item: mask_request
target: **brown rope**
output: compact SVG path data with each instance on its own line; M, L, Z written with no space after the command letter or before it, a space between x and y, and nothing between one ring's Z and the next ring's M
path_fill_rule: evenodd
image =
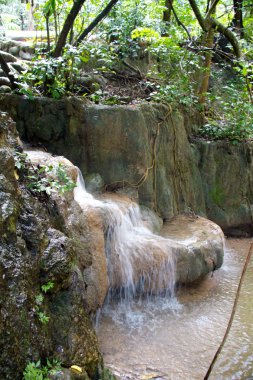
M228 336L234 317L238 302L242 284L248 265L250 261L253 249L253 243L251 243L249 251L247 255L241 275L239 284L237 289L236 296L234 302L233 307L229 321L225 334L219 347L215 354L206 374L204 378L204 380L208 380L209 377L211 373L215 363L224 345Z

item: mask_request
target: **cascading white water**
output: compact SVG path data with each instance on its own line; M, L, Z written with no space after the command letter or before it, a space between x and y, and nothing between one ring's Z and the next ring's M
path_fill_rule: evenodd
M178 379L193 378L192 373L211 358L205 358L203 350L205 340L210 341L217 336L216 322L217 316L210 318L215 308L208 297L204 297L203 315L199 311L195 312L196 299L194 297L190 305L184 305L184 300L178 296L179 301L174 297L158 297L159 294L173 294L175 279L175 269L177 281L186 284L201 278L213 270L221 266L223 254L223 234L219 227L201 217L180 215L164 224L160 232L161 236L155 235L145 224L150 211L142 212L136 203L123 196L108 194L99 201L87 192L80 174L77 187L73 193L82 210L72 203L72 194L66 194L67 203L59 201L59 207L63 207L67 222L76 232L80 247L85 249L82 256L82 248L79 253L80 261L75 273L85 282L84 301L94 313L102 306L109 288L109 295L112 301L103 307L99 326L99 337L106 362L114 371L116 362L119 369L116 369L121 379L126 379L124 365L126 359L127 370L131 368L132 373L129 379L158 378ZM76 169L69 161L62 157L53 157L45 152L30 153L34 164L52 164L64 163L72 179L76 179ZM226 293L220 303L221 315L224 315L224 303L227 299ZM194 360L189 353L192 348L197 352ZM215 276L209 276L208 284L215 282ZM73 208L69 215L66 208L70 203ZM125 302L113 302L115 295ZM213 286L208 291L208 295L213 295ZM186 293L191 297L193 293L192 289ZM177 323L183 320L183 329ZM141 297L145 295L155 295L155 297ZM230 277L227 285L231 289ZM210 335L205 335L214 327ZM157 368L157 373L149 373ZM175 268L175 255L178 263ZM200 327L204 333L200 335ZM187 316L185 323L183 315ZM126 342L129 337L130 345ZM114 349L121 346L120 350Z
M140 380L149 379L172 380L202 380L224 335L230 315L245 258L248 252L252 240L246 240L237 239L227 241L228 247L225 256L225 264L213 275L209 275L199 283L193 285L189 288L183 287L177 293L178 302L175 306L168 303L163 299L157 300L152 304L146 300L134 303L130 314L127 307L116 306L113 314L109 311L102 314L97 332L105 363L120 380ZM243 285L234 321L225 345L213 369L210 380L232 380L253 379L253 280L253 260L251 260Z
M174 282L175 278L174 273L174 262L172 253L166 239L152 233L144 224L142 220L139 206L136 203L119 205L111 202L106 202L104 206L108 212L109 220L106 242L106 251L108 263L108 270L111 287L111 292L113 296L117 295L121 298L129 300L139 295L154 295L162 293L168 293L172 296L174 289Z
M91 195L87 193L81 173L79 172L77 183L77 187L74 192L75 199L83 209L90 207L99 208L103 218L105 233L105 246L107 261L107 269L109 281L109 297L118 297L125 300L130 300L137 296L165 294L174 295L175 273L175 266L174 259L170 245L170 240L156 235L144 225L139 206L134 202L124 199L110 200L112 199L97 200Z

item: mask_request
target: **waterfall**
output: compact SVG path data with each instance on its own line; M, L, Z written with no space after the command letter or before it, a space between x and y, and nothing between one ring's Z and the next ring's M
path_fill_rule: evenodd
M120 197L98 200L86 191L81 172L79 171L76 189L74 191L74 195L75 199L84 210L90 207L96 209L102 215L105 234L105 248L107 264L107 270L109 282L109 298L118 298L122 300L130 300L137 297L158 295L164 294L172 296L174 294L175 274L175 264L169 239L164 238L153 233L150 229L146 227L142 218L139 206L128 198Z

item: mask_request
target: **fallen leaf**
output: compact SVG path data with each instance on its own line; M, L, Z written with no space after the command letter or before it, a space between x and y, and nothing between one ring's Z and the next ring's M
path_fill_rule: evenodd
M82 368L76 365L73 365L69 368L72 370L79 373L82 373Z
M19 176L16 170L14 170L14 176L16 180L19 180Z

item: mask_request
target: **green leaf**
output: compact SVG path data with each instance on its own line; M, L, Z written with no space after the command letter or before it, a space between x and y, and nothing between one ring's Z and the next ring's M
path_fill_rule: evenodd
M50 281L47 282L47 283L41 286L41 290L45 293L49 292L47 291L53 288L54 286L54 282Z

